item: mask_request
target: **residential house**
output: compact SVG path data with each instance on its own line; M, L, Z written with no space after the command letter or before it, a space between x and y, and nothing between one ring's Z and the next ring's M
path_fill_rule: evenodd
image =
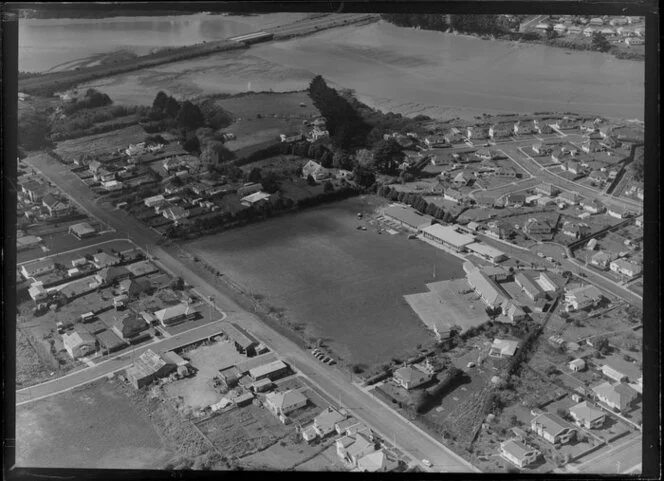
M631 262L625 259L621 258L615 260L610 263L610 270L614 272L631 278L641 273L642 271L642 265L634 262Z
M61 201L51 194L49 193L44 196L42 200L42 204L48 211L50 217L58 217L63 216L69 214L70 210L69 205Z
M607 207L607 214L611 216L619 219L623 219L629 216L629 211L624 207L611 205Z
M570 204L575 205L581 200L581 196L578 193L569 191L564 191L558 195L558 199Z
M509 462L520 468L524 468L533 463L540 457L541 453L537 450L528 446L521 441L513 439L500 443L500 456Z
M522 121L519 120L514 123L513 128L513 135L526 135L535 133L536 131L534 123L532 120Z
M338 422L335 425L335 431L340 435L344 434L348 429L358 424L362 424L355 417L351 417Z
M126 376L130 383L137 389L139 389L151 383L156 379L166 377L177 369L176 365L153 351L152 349L148 349L138 357L131 367L126 370Z
M303 140L304 136L301 132L292 131L280 135L281 142L286 143L291 143Z
M346 416L330 406L322 412L314 418L313 426L315 431L321 438L335 432L335 425L347 418Z
M489 130L488 126L480 126L477 125L473 126L469 126L466 131L466 135L469 140L484 140L489 138Z
M601 366L601 370L604 375L614 381L619 383L623 382L627 382L629 379L628 375L622 372L618 369L608 364L604 364Z
M475 151L474 155L480 159L486 161L490 161L494 159L495 157L495 152L487 148L481 148L476 151Z
M176 305L165 308L155 312L154 315L158 322L164 327L168 327L174 325L187 319L192 319L197 315L197 311L188 304L181 303Z
M583 209L588 212L592 214L597 214L603 212L604 212L605 208L600 202L596 200L591 200L593 201L584 201L582 205Z
M141 279L126 279L119 282L118 289L119 293L127 295L130 298L134 298L138 296L142 293L151 290L151 285L149 281Z
M153 196L143 199L145 206L150 207L154 207L164 202L165 198L163 194Z
M96 233L96 229L93 228L90 224L86 222L71 225L68 230L68 232L80 239L88 238L92 236Z
M523 309L512 301L508 301L502 305L502 314L513 323L525 320L527 317L527 315Z
M357 465L354 471L361 472L378 472L380 473L393 471L399 466L399 462L395 456L389 453L384 449L380 449L370 453L361 458L357 461Z
M110 265L106 266L108 267L104 267L97 272L97 277L102 284L103 285L110 285L117 281L125 279L133 274L124 266Z
M57 268L53 260L51 258L38 261L27 264L23 264L20 269L21 273L25 279L30 279L53 271Z
M547 235L551 233L553 229L548 221L535 218L529 218L524 223L523 230L526 234L531 235Z
M519 344L517 340L507 340L495 338L491 346L488 354L492 357L497 357L501 358L514 356Z
M459 190L453 189L446 189L444 193L444 199L446 199L452 201L456 203L460 203L464 200L466 196L461 192Z
M163 169L168 173L179 170L181 168L186 166L186 161L179 157L170 157L165 160L162 164Z
M166 208L162 211L163 217L172 221L176 221L176 222L189 217L190 211L182 207L178 206L170 206Z
M285 374L289 372L289 368L287 364L280 360L276 360L269 363L250 369L249 374L254 381L259 381L264 379L268 379L272 381L284 376Z
M592 181L601 185L605 184L608 180L608 173L598 170L594 170L589 174L588 178Z
M560 417L554 414L547 414L549 413L536 416L531 422L531 430L533 431L541 437L553 444L566 444L576 437L576 430Z
M37 202L43 198L47 194L48 190L46 185L36 181L32 180L20 184L22 192L27 195L31 202Z
M540 142L539 142L532 145L532 149L534 153L540 156L543 156L552 154L554 150L555 146L552 144L548 144Z
M311 175L311 176L316 182L320 182L330 177L331 176L329 170L325 168L320 164L312 160L310 160L303 166L302 171L302 177L306 179Z
M593 388L592 390L597 399L611 408L615 410L622 411L629 409L638 396L637 392L627 384L621 383L614 385L607 381Z
M606 418L605 412L589 403L584 401L569 408L569 414L574 420L577 426L587 429L598 429L602 427Z
M538 119L533 120L533 125L537 133L540 134L544 135L553 133L553 130L548 122Z
M599 251L591 257L591 264L596 267L603 270L608 269L613 257L610 253L603 251Z
M581 239L588 236L590 234L591 230L588 224L574 221L564 221L562 229L562 233L575 239Z
M112 329L122 340L133 343L144 339L150 335L147 331L148 326L140 316L133 312L131 312L118 316L114 316L112 323Z
M505 200L505 207L522 207L526 202L526 195L521 193L512 193L507 196Z
M509 139L513 132L513 125L506 124L496 124L492 125L489 129L489 135L492 140L504 140Z
M433 135L425 138L424 142L427 147L432 148L436 148L445 147L449 145L449 143L446 137L442 135Z
M636 217L635 221L635 225L638 227L643 227L644 223L643 222L644 220L643 215L639 215L641 216Z
M461 186L466 186L471 182L473 178L468 174L464 172L460 172L454 177L453 181L456 185Z
M48 293L41 284L34 284L28 289L28 293L31 299L36 303L44 300L48 298Z
M411 366L404 366L396 370L393 375L393 380L402 387L407 390L413 389L429 382L433 377L434 373L432 369L428 369L425 367L416 364Z
M597 140L587 140L582 144L581 149L586 153L590 153L601 152L606 150L605 146Z
M65 349L72 358L75 359L86 356L96 351L96 340L91 334L85 331L75 331L63 334L62 338L63 344Z
M586 366L586 364L585 360L581 358L577 358L569 362L568 365L569 369L573 372L577 372L585 370Z
M569 290L566 290L565 295L566 311L576 311L588 308L589 307L595 307L600 303L603 298L603 296L597 287L590 285L580 287Z
M120 258L113 255L108 254L105 252L101 252L93 255L93 262L95 266L99 269L101 269L105 267L112 266L116 265L120 263Z
M308 399L303 394L296 390L289 389L289 390L282 392L276 392L268 393L265 398L266 407L284 422L285 417L290 413L307 405Z
M223 330L226 335L234 344L237 351L249 357L253 357L256 353L259 343L255 338L239 326L233 323L230 323L224 326Z
M357 466L359 460L367 455L376 451L376 444L374 440L365 433L358 433L353 436L344 436L336 441L337 455L345 462L352 467Z
M452 128L444 135L445 141L449 144L457 144L461 143L465 141L465 138L458 129L454 128Z
M247 207L251 207L251 206L263 204L269 202L271 195L264 192L257 192L252 194L251 194L240 199L241 204Z

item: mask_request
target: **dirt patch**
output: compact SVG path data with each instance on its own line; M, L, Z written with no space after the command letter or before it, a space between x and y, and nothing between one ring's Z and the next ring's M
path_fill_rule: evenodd
M16 414L17 465L25 467L147 469L160 467L171 454L168 448L150 423L149 417L137 410L128 399L117 392L109 382L100 382L93 385L19 407Z
M21 329L17 329L16 347L17 355L16 364L17 368L16 377L16 382L17 388L30 386L48 378L49 374L52 370L40 357Z

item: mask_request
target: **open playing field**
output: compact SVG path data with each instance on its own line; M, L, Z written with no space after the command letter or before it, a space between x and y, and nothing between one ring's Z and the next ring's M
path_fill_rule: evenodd
M406 235L379 235L371 224L365 231L355 229L359 223L356 214L362 210L367 215L385 202L380 198L366 197L352 199L263 222L188 243L187 248L209 264L219 266L220 270L251 294L264 296L265 303L283 311L294 322L306 326L305 335L321 338L347 362L371 364L386 361L430 339L431 335L402 296L425 290L425 283L432 281L433 263L437 263L437 279L464 277L459 260L424 243L407 239Z
M18 407L16 414L16 465L22 467L147 469L160 467L168 458L170 454L151 425L149 419L137 411L125 396L119 394L104 380L93 385Z

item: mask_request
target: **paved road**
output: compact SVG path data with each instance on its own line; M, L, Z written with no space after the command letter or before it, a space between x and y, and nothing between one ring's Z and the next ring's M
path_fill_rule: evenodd
M262 342L284 356L297 370L304 373L319 389L350 407L364 421L370 425L386 439L391 439L394 433L398 433L397 440L398 447L415 459L430 459L438 471L469 472L478 470L465 460L411 424L394 411L384 406L370 395L354 386L348 376L337 370L317 363L311 355L293 342L265 325L260 319L244 310L224 292L211 285L184 263L156 245L158 235L135 219L120 211L104 209L97 205L88 187L66 167L58 162L42 156L26 159L26 163L39 170L55 184L89 211L94 216L109 224L141 246L150 245L150 253L158 258L158 263L168 270L177 274L196 287L202 296L214 296L216 304L228 314L228 320L235 322L248 329ZM32 390L42 389L56 393L67 387L69 382L60 379L49 382L43 389L36 386ZM111 372L112 366L101 365L90 370Z
M619 440L608 448L600 450L595 456L591 456L582 463L576 466L571 466L572 472L588 473L611 474L622 474L631 472L642 463L642 435L632 435L624 439Z

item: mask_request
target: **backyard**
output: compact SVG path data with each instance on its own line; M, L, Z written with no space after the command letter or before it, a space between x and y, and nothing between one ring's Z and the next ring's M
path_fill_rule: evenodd
M114 152L121 148L125 148L132 144L142 142L145 138L146 134L143 128L139 124L101 134L93 135L65 141L58 143L55 152L61 156L67 161L72 161L78 156L82 154L88 154L92 155L110 152Z

